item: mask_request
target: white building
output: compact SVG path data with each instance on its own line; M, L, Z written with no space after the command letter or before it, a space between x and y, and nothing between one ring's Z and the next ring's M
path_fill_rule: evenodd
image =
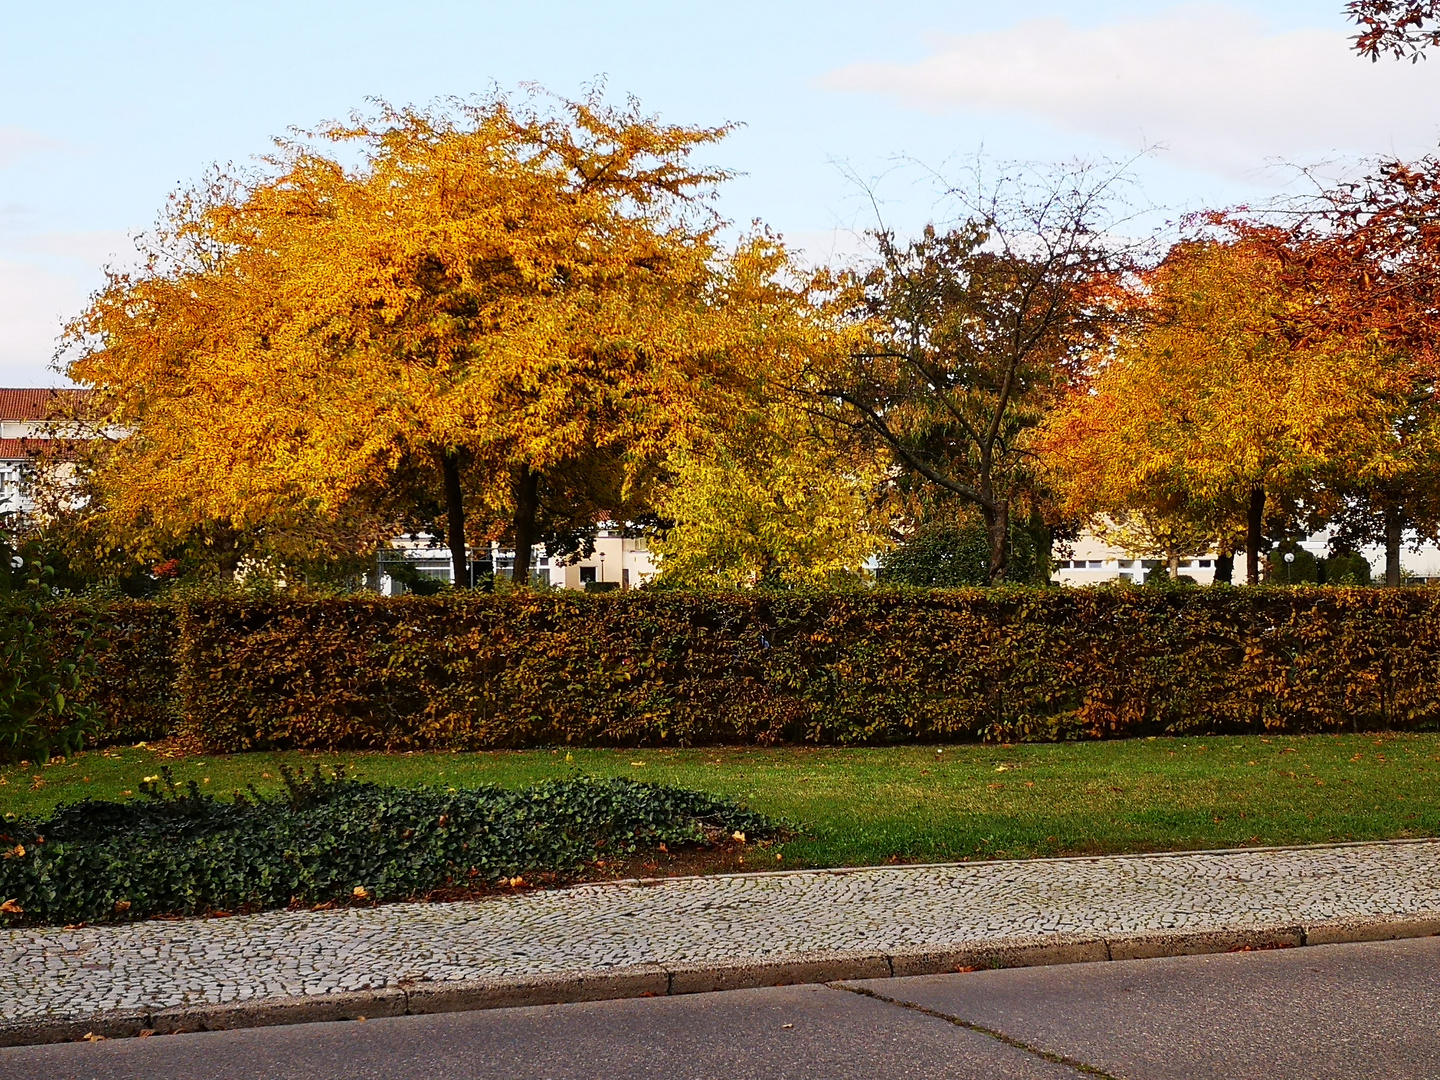
M1165 568L1165 559L1137 556L1085 532L1071 547L1069 558L1057 560L1052 570L1052 580L1064 585L1080 586L1122 581L1142 584L1146 573L1155 568ZM1417 551L1408 547L1402 548L1401 563L1405 579L1425 583L1440 583L1440 548L1427 543ZM1178 573L1203 585L1214 584L1217 556L1211 553L1179 560ZM1371 565L1372 580L1383 580L1384 554L1382 547L1369 546L1360 552ZM1300 546L1320 559L1328 554L1328 538L1321 534L1300 542ZM1236 552L1232 580L1234 584L1243 584L1246 576L1246 558L1243 552Z
M630 589L650 581L659 571L644 539L630 536L612 524L599 529L592 554L563 559L551 558L543 546L537 547L532 558L531 583L558 589L581 590ZM405 591L403 584L385 568L405 564L424 577L448 583L453 579L451 554L439 538L423 535L392 542L391 548L382 553L380 564L380 591L389 596ZM489 552L470 551L472 566L483 561L487 554L495 574L502 578L511 577L515 553L492 543Z
M25 388L0 388L0 523L33 509L29 491L36 459L43 450L47 441L59 438L85 438L92 433L87 426L61 418L83 400L84 391Z

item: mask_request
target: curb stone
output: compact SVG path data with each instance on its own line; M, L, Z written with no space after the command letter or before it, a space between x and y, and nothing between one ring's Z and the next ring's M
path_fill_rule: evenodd
M0 1023L0 1047L79 1041L90 1035L107 1039L166 1034L697 993L807 983L833 983L994 968L1044 966L1440 936L1440 914L1332 921L1304 927L1283 926L1090 937L1043 936L987 941L945 949L892 953L838 951L781 955L771 959L676 965L653 964L518 978L415 983L373 990L100 1014L87 1019L31 1019Z

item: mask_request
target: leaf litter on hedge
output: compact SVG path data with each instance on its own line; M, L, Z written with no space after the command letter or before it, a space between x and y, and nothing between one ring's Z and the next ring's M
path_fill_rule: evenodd
M626 779L581 778L545 781L519 790L490 785L462 790L392 787L322 774L318 766L309 775L281 769L285 791L270 797L252 788L228 803L201 791L195 781L176 786L167 767L143 783L141 797L123 802L87 800L59 808L46 820L11 819L0 824L0 925L123 921L151 917L407 899L548 875L559 881L577 875L588 862L666 848L724 844L741 835L751 842L785 836L785 824L703 792Z

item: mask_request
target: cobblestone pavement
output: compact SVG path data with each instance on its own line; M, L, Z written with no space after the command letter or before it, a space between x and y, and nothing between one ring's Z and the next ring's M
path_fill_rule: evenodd
M1440 915L1440 840L1177 855L1106 857L779 873L588 885L463 903L390 905L374 908L135 923L123 926L0 930L0 1020L83 1018L103 1012L223 1003L493 977L600 971L642 964L674 965L772 959L821 949L893 953L1056 935L1112 935L1179 930L1229 930L1323 923L1348 919Z

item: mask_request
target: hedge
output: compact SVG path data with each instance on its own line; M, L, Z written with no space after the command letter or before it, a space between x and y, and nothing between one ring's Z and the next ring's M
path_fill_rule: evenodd
M93 690L110 705L113 739L169 727L216 753L268 747L456 748L774 742L851 743L1059 739L1167 733L1288 732L1435 727L1440 720L1440 589L1216 588L1202 589L1029 589L706 595L654 592L321 599L202 600L178 605L123 605L108 616L122 642L105 660L106 682Z
M7 901L0 923L75 923L343 901L403 899L538 873L569 875L602 854L625 856L642 848L709 843L741 833L750 841L773 837L783 831L779 823L704 793L622 779L550 781L517 791L488 786L459 791L396 788L321 777L317 769L309 778L285 774L288 790L279 797L220 802L193 785L177 790L169 778L145 783L145 797L124 803L87 801L61 808L47 821L0 820L0 901Z

